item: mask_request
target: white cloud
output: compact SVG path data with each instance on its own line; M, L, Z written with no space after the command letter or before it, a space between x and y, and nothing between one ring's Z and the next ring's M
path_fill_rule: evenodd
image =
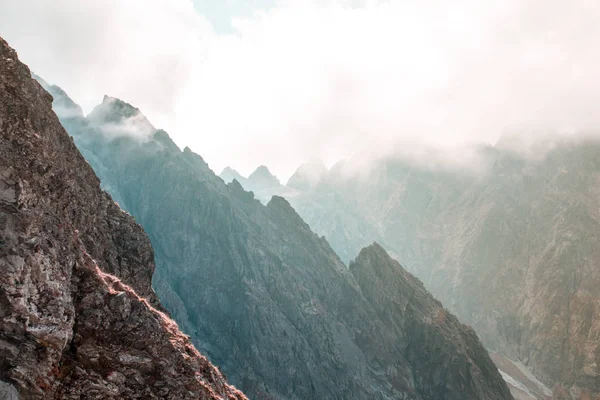
M204 39L213 33L208 23L196 13L191 3L183 0L91 0L87 1L69 0L26 0L20 1L0 0L0 33L17 51L21 59L47 81L62 87L88 112L102 100L104 94L120 97L143 109L149 114L160 118L175 113L173 106L179 91L189 78L195 66L197 55Z
M344 1L284 1L254 17L232 21L239 34L216 36L204 18L195 13L192 4L183 0L118 1L28 0L17 2L0 0L0 32L19 52L23 60L47 80L62 87L88 111L106 93L138 106L155 125L166 129L180 145L188 145L203 156L216 171L229 164L244 173L264 163L284 179L311 156L320 156L329 163L363 149L388 150L392 145L440 147L454 149L478 141L494 142L501 132L513 126L566 130L599 130L600 114L594 110L600 99L600 24L600 4L594 1L574 0L486 1L462 0L450 2L436 0Z

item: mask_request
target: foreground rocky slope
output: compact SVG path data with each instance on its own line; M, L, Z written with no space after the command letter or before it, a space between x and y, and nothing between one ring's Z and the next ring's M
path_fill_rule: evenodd
M172 320L163 313L151 286L154 263L152 246L142 229L99 188L99 181L59 122L51 107L53 98L31 77L29 69L18 60L15 52L0 38L0 399L103 399L107 398L246 399L243 394L227 384L223 375L200 354Z
M163 131L156 130L140 135L123 132L123 127L149 124L139 110L117 99L107 97L87 118L75 113L63 114L62 121L109 191L144 226L154 246L157 263L154 285L165 305L202 351L223 368L230 380L252 397L266 399L510 399L511 395L497 370L472 330L462 325L425 291L421 283L407 273L376 244L364 249L349 270L324 239L316 236L285 199L275 196L264 206L235 180L227 185L210 170L201 157L186 149L180 151ZM258 175L273 183L264 169Z

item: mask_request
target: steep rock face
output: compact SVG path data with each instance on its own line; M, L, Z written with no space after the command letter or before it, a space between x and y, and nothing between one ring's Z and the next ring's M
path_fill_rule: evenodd
M196 351L190 341L162 311L151 285L154 263L153 250L143 230L100 189L98 179L60 123L52 109L52 98L31 76L29 69L19 61L15 52L0 38L0 398L47 399L161 398L182 399L245 399L242 393L227 384L221 373ZM82 118L73 104L61 101L58 108L72 118Z
M463 325L426 291L422 283L402 268L399 263L389 257L381 246L374 244L362 250L357 258L350 264L350 268L367 300L386 324L386 331L397 331L397 336L407 338L404 354L412 367L418 391L426 398L448 398L449 393L456 393L465 398L488 398L489 393L506 393L503 382L484 378L496 374L497 369L488 356L473 330ZM457 357L454 350L458 344L462 353ZM464 385L465 377L475 385ZM402 310L403 319L397 318L398 310Z
M211 171L201 157L186 149L180 151L161 130L142 137L122 135L120 127L111 132L100 128L108 126L104 121L67 118L63 121L105 185L146 229L154 246L157 263L154 285L166 307L203 352L220 365L232 381L252 397L271 399L511 399L510 392L471 330L457 323L453 316L437 325L433 319L443 308L411 277L378 246L365 250L364 262L360 256L354 273L344 265L324 239L316 236L285 199L275 196L264 206L236 180L227 185ZM390 264L402 274L402 281L392 280L385 297L375 295L378 269L366 261L389 268ZM133 111L122 113L125 102L105 102L101 106L113 122L121 118L125 126ZM395 301L393 291L419 292L418 301L406 309L409 295ZM433 341L427 346L412 346L424 331ZM447 373L448 366L458 367L458 374Z

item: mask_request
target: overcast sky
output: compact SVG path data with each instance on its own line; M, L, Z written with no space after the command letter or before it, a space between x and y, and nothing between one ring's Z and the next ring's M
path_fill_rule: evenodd
M217 173L228 164L245 174L264 163L284 181L301 162L317 155L329 164L367 148L379 152L397 146L407 149L427 145L453 149L474 142L494 142L503 131L513 128L595 131L600 125L600 23L600 2L580 0L458 0L453 2L432 0L349 1L275 0L0 0L0 34L18 51L20 58L47 81L62 86L87 114L106 95L118 97L140 108L155 126L164 128L180 146L189 146L204 157Z

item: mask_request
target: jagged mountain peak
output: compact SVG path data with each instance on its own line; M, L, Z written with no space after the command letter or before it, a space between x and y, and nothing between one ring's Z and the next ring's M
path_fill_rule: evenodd
M141 113L139 109L128 103L116 97L109 96L105 94L102 101L96 108L105 109L109 109L113 112L120 116L127 118L135 115Z
M157 130L139 109L126 102L115 97L105 95L101 104L97 105L90 113L87 117L88 120L99 126L104 133L113 136L117 136L148 137L156 132Z
M270 171L268 167L264 165L259 165L255 170L250 176L254 175L257 176L273 176Z
M210 173L210 175L213 175L212 171L207 163L202 156L196 153L186 146L183 151L183 157L189 162L201 170L206 173Z
M416 388L424 398L491 399L513 399L500 374L472 329L460 323L457 318L444 308L424 287L421 281L406 271L397 261L390 257L383 247L375 242L361 250L358 256L350 265L350 271L356 279L366 300L379 312L382 319L399 326L399 337L404 337L406 346L403 352L419 381L425 379L435 383ZM487 376L487 378L478 382L469 379L469 384L459 383L467 376ZM444 380L439 380L439 371L444 371ZM454 348L462 349L456 354Z
M255 171L248 177L248 180L254 184L266 186L279 186L280 182L278 178L271 173L267 166L262 165L257 167Z
M371 257L383 257L390 258L386 250L376 241L371 244L363 248L362 248L356 258L356 260Z
M375 272L377 276L387 279L402 279L414 287L424 288L423 283L417 278L405 270L398 261L393 259L385 249L377 242L373 242L372 244L361 249L356 258L350 262L349 269L356 275L365 271L357 271L362 268L372 268L376 271L368 271L365 273Z
M239 172L231 167L232 166L226 166L222 171L220 175L227 174L235 174L239 175Z
M304 225L307 225L304 221L296 211L291 205L288 200L283 197L276 195L275 194L267 204L267 209L276 211L281 216L288 220L294 220L300 222Z
M225 183L228 183L234 181L232 180L237 180L239 184L240 183L243 182L247 179L241 175L238 171L229 166L226 166L219 175L220 178L224 180Z
M235 191L242 192L246 192L243 187L239 182L237 179L233 179L233 180L226 184L230 187Z

